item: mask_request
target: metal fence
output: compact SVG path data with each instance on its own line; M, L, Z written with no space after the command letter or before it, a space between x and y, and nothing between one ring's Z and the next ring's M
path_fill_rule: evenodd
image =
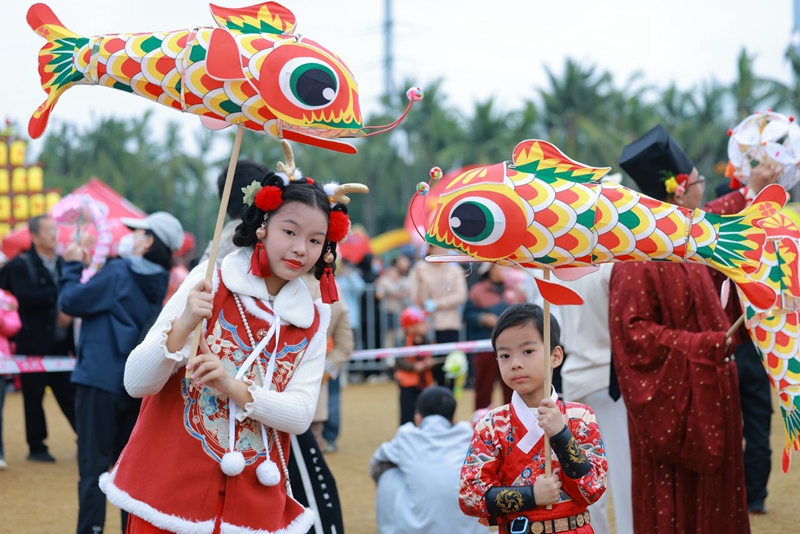
M381 301L375 298L376 287L374 283L365 284L365 289L358 299L360 303L361 317L360 323L354 326L355 350L387 348L400 346L404 346L405 337L400 328L398 315L387 313ZM375 360L353 360L348 363L348 373L358 373L384 371L388 368L386 359L377 359ZM466 331L463 322L458 340L466 340ZM433 329L431 329L431 342L433 339Z

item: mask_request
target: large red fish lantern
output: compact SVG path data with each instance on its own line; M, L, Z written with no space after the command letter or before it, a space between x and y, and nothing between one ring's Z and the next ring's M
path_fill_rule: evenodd
M218 26L152 33L122 33L83 37L67 29L46 4L35 4L27 12L27 21L36 33L48 40L39 53L39 74L48 99L34 112L29 124L29 135L37 139L45 130L51 110L63 92L73 85L100 85L136 94L177 110L199 115L204 125L215 130L235 125L281 138L340 152L355 153L355 148L336 139L365 137L386 131L397 125L407 114L413 102L421 100L422 92L416 87L408 91L409 105L400 118L392 124L376 127L363 126L356 81L351 71L337 55L317 43L294 32L296 21L292 12L278 3L268 2L249 7L232 9L211 5L211 12Z

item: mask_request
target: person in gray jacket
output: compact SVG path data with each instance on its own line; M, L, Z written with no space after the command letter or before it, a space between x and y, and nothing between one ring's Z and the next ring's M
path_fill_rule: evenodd
M456 401L451 390L440 386L431 386L424 390L417 399L415 421L401 426L392 440L384 443L376 450L371 461L370 474L377 484L376 513L378 529L381 534L423 534L441 532L455 532L473 534L490 532L488 528L479 524L477 518L464 515L459 508L458 496L461 468L473 435L473 427L467 422L453 423Z

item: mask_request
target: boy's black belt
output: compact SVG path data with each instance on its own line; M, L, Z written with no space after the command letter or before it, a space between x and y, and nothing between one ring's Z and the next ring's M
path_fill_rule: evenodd
M576 529L590 523L590 515L588 511L572 516L550 520L536 521L528 521L527 528L520 524L521 520L527 520L527 518L520 517L511 522L508 526L508 532L515 534L547 534L563 532Z

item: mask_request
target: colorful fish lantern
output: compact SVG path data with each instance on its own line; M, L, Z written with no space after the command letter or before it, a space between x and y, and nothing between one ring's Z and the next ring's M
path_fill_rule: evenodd
M168 32L111 34L83 37L67 29L46 4L35 4L28 10L27 21L36 33L48 40L39 52L39 74L48 99L34 112L29 124L29 135L37 139L44 131L53 107L63 92L73 85L100 85L136 94L177 110L198 115L205 126L217 130L234 124L281 138L340 152L355 153L355 148L336 139L365 137L390 130L404 118L413 102L422 100L422 91L414 87L407 93L410 103L398 121L385 126L363 126L357 84L351 71L337 55L313 41L295 33L296 19L290 10L275 2L266 2L249 7L232 9L211 5L211 12L218 28L202 27Z
M427 228L426 242L462 253L428 257L432 261L486 261L551 270L562 279L574 279L596 268L599 263L622 261L648 261L693 262L708 265L730 277L742 289L757 310L771 309L775 301L775 292L768 286L747 276L759 268L765 235L758 223L779 211L786 203L787 193L778 185L766 187L749 207L738 214L725 216L710 214L699 209L691 210L645 196L625 187L600 179L611 169L591 167L574 161L545 140L526 140L516 146L512 161L472 169L457 176L439 190L438 201ZM581 304L580 296L558 284L536 278L542 297L554 304Z

